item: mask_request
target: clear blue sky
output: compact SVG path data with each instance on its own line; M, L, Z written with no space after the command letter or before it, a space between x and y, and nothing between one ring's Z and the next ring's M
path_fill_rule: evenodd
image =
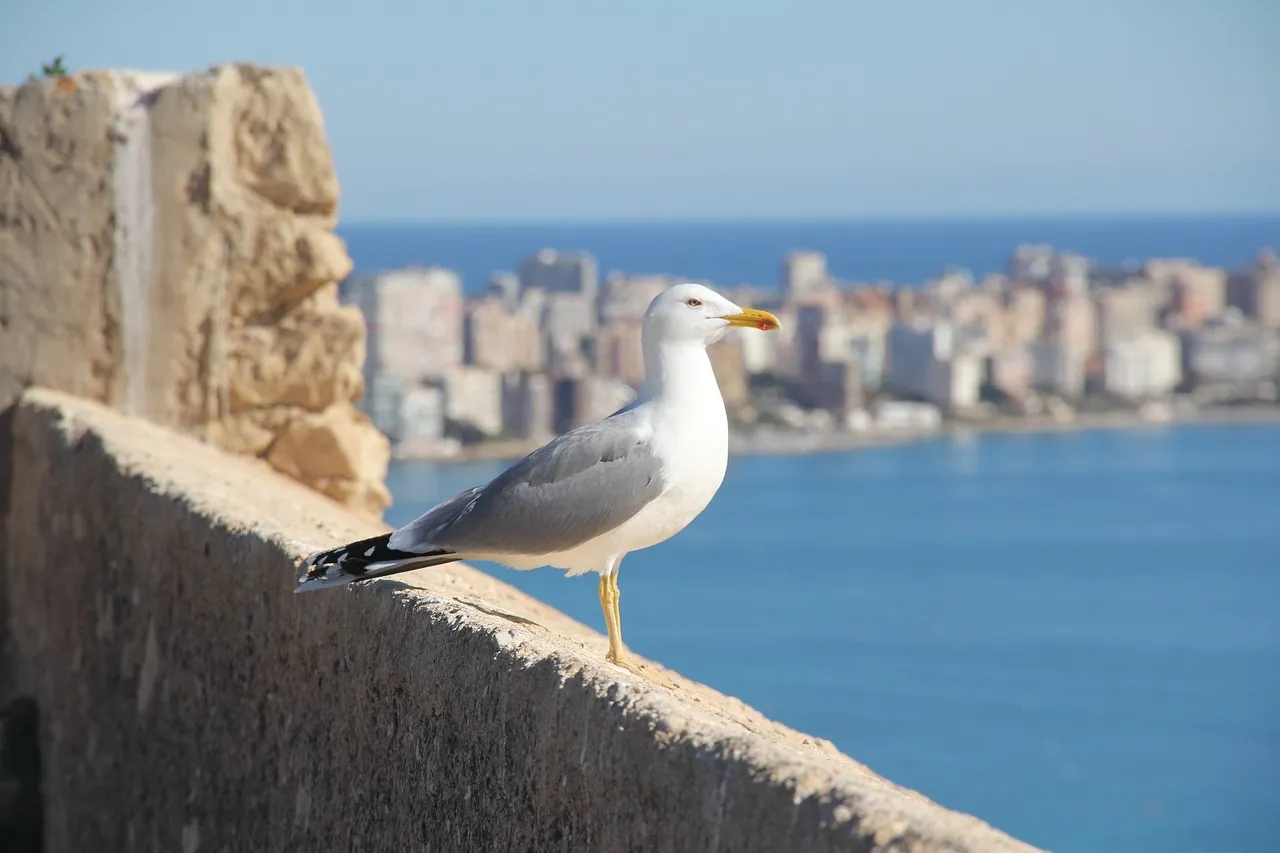
M0 80L15 83L59 52L71 68L131 67L184 71L232 60L302 65L319 94L341 181L345 221L402 220L895 216L1280 210L1280 0L682 0L448 0L341 2L333 0L1 0Z

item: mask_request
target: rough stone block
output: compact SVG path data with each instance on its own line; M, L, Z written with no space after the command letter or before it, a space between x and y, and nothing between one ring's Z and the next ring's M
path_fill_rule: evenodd
M335 288L353 267L342 240L333 233L339 192L319 106L301 70L239 64L182 76L125 71L82 72L62 81L39 80L0 89L0 412L28 385L56 388L218 442L237 452L265 453L301 409L318 413L362 395L365 326L358 310L338 305ZM389 501L383 482L389 451L325 487L331 497L349 496L362 510L380 513ZM288 417L273 417L262 410L279 407ZM245 432L248 410L254 432Z

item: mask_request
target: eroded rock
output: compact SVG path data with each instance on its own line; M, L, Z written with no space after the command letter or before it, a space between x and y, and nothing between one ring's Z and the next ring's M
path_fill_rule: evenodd
M336 403L351 403L363 393L364 323L359 309L352 306L341 306L326 312L301 311L287 316L277 324L244 326L230 332L228 350L229 401L231 413L268 406L300 407L312 411L321 411Z
M339 305L335 291L353 265L340 238L334 234L339 190L319 105L301 69L228 64L186 76L107 71L72 75L70 86L42 80L0 90L0 410L6 409L26 385L42 385L96 400L244 454L264 455L288 433L292 471L332 497L369 511L385 505L386 442L350 406L363 393L364 323L358 309ZM331 459L305 460L307 448L327 446L292 430L318 418L341 435L341 473L324 473Z
M275 469L342 502L378 516L390 503L390 495L383 482L389 457L389 443L365 415L346 405L334 405L320 413L305 412L293 420L271 446L266 458Z

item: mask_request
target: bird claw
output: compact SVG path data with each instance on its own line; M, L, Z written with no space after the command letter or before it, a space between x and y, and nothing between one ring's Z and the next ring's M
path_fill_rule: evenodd
M637 662L626 657L607 655L605 660L618 667L658 685L670 688L676 687L674 682L655 666Z

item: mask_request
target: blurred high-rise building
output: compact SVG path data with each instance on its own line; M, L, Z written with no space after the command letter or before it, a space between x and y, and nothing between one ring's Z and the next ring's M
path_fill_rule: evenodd
M617 320L638 320L642 318L654 298L680 280L668 276L652 275L625 275L616 273L607 276L600 294L599 305L600 318L602 322Z
M542 370L545 364L545 346L541 324L541 309L532 310L522 307L510 311L500 296L492 295L470 302L466 309L464 326L465 360L467 364L501 371L522 370Z
M439 439L444 424L438 383L461 363L463 355L462 294L460 277L453 271L438 267L400 269L371 276L353 277L346 284L345 298L361 309L366 321L365 393L359 404L379 429L396 441L412 444Z
M783 258L781 266L781 283L787 298L792 301L802 301L821 294L831 289L831 283L825 254L814 251L794 251L786 254Z
M1280 329L1280 260L1273 251L1262 251L1246 269L1231 276L1228 285L1228 300L1231 305L1239 309L1245 316L1253 319L1266 328Z
M402 269L377 275L363 281L352 296L366 317L367 335L366 377L390 376L412 382L427 378L443 376L463 360L463 297L460 277L453 271L439 267Z
M594 301L598 288L598 271L596 259L587 252L560 252L550 249L544 249L522 260L517 268L521 290L538 289L550 293L570 293L577 294Z
M500 300L505 307L512 310L518 305L520 294L520 281L518 276L513 273L500 271L492 274L489 280L487 291L487 295L492 296Z

